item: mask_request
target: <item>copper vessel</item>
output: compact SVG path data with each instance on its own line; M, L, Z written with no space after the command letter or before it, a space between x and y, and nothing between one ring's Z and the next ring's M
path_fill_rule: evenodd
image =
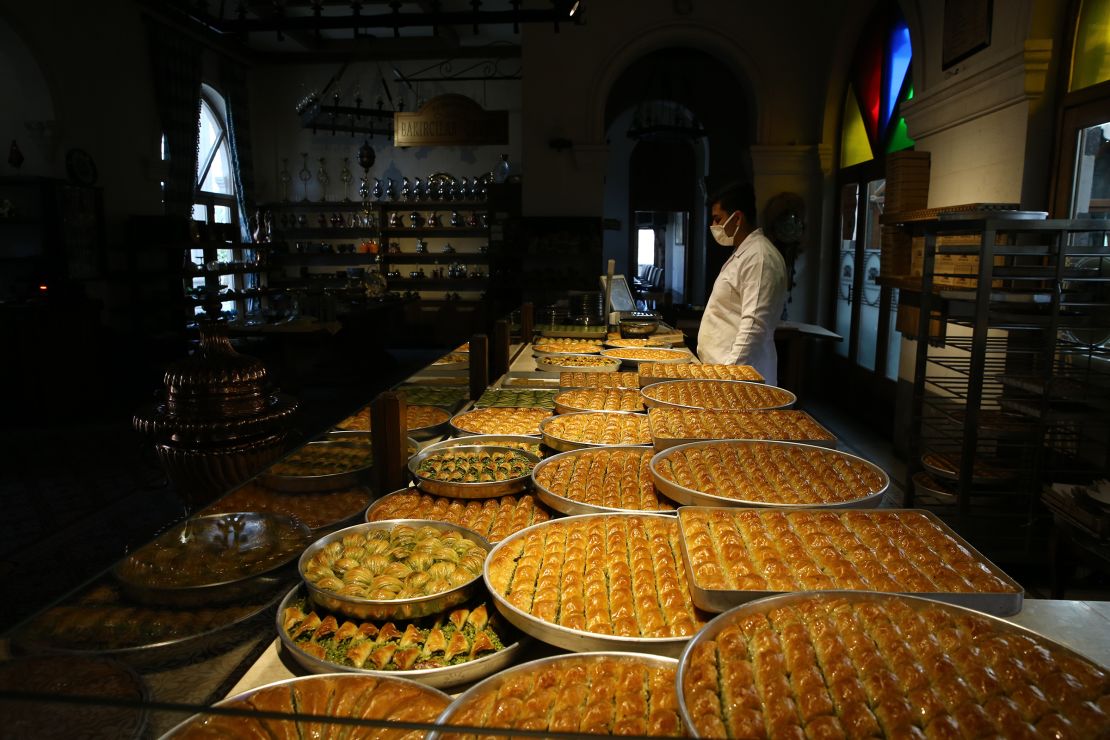
M188 508L194 511L253 475L283 454L287 446L288 423L298 407L296 399L273 390L265 365L257 359L237 352L226 335L212 325L202 325L199 349L192 355L170 366L164 376L165 400L139 410L133 418L134 428L152 441L161 464Z

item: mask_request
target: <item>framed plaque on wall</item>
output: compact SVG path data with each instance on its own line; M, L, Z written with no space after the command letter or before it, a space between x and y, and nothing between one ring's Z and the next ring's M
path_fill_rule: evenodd
M942 45L942 70L947 70L990 45L993 0L945 0Z

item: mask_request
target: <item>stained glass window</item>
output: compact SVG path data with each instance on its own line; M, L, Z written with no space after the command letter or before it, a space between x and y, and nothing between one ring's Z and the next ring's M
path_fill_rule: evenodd
M884 154L912 147L914 142L909 137L904 118L898 114L902 102L913 96L910 75L912 49L908 27L895 2L882 5L872 16L864 29L854 58L842 116L841 168L872 160Z

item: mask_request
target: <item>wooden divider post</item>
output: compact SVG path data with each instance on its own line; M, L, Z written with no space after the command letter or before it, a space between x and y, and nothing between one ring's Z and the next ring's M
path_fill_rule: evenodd
M489 385L489 344L488 337L484 334L474 334L470 340L469 367L470 398L477 400Z
M489 372L491 379L498 379L508 371L510 359L510 325L508 320L500 319L495 322L493 336L490 353Z
M390 391L386 391L378 395L371 404L371 417L373 464L377 489L376 493L380 496L405 487L408 483L407 466L408 455L407 434L407 405L402 395Z
M531 343L534 338L534 304L531 302L523 302L520 310L521 322L521 343Z

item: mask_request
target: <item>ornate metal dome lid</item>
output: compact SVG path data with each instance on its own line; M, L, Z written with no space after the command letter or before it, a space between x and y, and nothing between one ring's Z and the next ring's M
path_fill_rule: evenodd
M164 375L167 412L177 415L207 417L258 413L265 407L269 392L268 371L260 360L237 352L226 335L217 332L210 328L201 328L200 349L191 356L172 364Z

